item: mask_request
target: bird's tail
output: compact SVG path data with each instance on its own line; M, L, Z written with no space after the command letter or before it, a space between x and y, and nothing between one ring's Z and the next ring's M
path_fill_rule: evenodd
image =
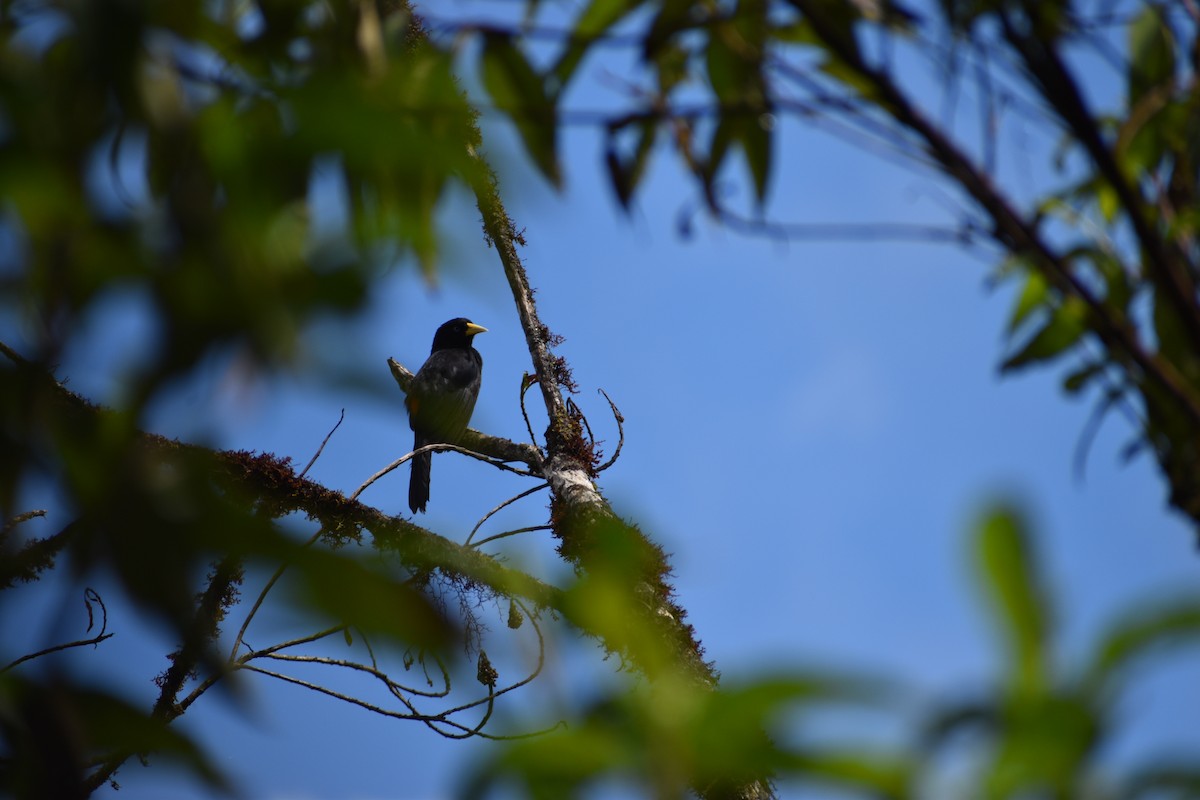
M409 489L409 507L413 513L424 512L429 498L430 489L431 453L427 452L413 456L411 463L411 471ZM418 434L414 439L414 450L431 443Z

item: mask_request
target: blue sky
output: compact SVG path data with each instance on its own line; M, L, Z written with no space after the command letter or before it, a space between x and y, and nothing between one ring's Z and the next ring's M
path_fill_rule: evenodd
M890 243L776 242L745 238L701 219L690 239L676 234L676 214L691 198L674 161L661 152L631 215L623 214L604 184L599 139L589 128L572 128L562 142L568 187L557 195L533 176L508 129L488 123L488 149L511 212L529 240L523 254L545 323L558 333L582 390L577 399L610 452L617 437L597 389L607 390L626 418L624 455L600 482L614 506L672 552L678 598L725 678L747 677L785 665L838 665L898 674L928 695L988 685L1000 654L969 565L968 529L985 503L1013 497L1030 513L1058 601L1067 662L1083 653L1105 621L1135 598L1160 597L1198 585L1200 564L1192 531L1166 508L1164 485L1146 456L1123 465L1117 455L1132 433L1119 417L1109 418L1095 440L1081 481L1072 459L1091 406L1062 396L1053 370L998 375L1011 289L988 289L989 261L947 246ZM460 198L445 209L446 258L437 288L429 287L406 262L389 274L363 319L350 328L331 325L309 333L297 374L247 383L229 361L215 360L202 380L180 389L153 415L158 431L224 446L275 452L304 464L344 407L346 418L311 475L346 493L412 445L401 397L386 372L386 357L419 367L437 324L461 314L491 329L476 341L486 365L473 425L489 433L524 439L516 392L529 360L498 262L482 242L475 211ZM484 744L442 741L414 723L389 721L261 679L244 685L248 716L219 694L204 699L181 721L256 798L441 798ZM816 222L945 220L936 181L884 165L818 132L785 122L771 208L784 219ZM1200 664L1194 653L1147 678L1124 710L1136 733L1114 759L1153 745L1199 748L1200 689L1186 679ZM529 483L445 454L434 459L431 511L417 522L461 540L479 515ZM99 675L122 675L131 692L149 702L163 649L152 632L110 617L119 636L95 653ZM74 389L105 397L126 347L139 337L136 319L116 307L110 318L126 317L126 340L98 338L63 362ZM120 774L121 798L190 798L204 795L163 781L166 773L129 764ZM543 534L533 533L504 547L511 558L550 575L561 571ZM369 490L363 499L390 513L405 513L406 468ZM544 519L545 496L528 499L500 524L534 524ZM570 689L564 668L526 692L556 694ZM560 664L599 655L566 643ZM450 485L472 485L467 502L453 502ZM332 364L337 379L310 377ZM145 673L130 674L130 663L148 663Z

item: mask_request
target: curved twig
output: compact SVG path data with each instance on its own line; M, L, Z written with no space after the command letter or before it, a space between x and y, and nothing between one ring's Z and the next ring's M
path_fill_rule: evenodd
M538 477L536 473L513 467L492 457L457 445L442 443L438 443L423 446L397 459L368 478L348 499L355 501L369 486L387 474L396 469L417 455L425 453L442 452L457 452L496 467L501 470L528 477Z
M464 542L464 546L470 546L474 535L487 520L504 508L521 499L549 487L549 483L543 483L524 491L506 500L486 513L476 524Z
M536 436L532 427L528 414L525 402L525 395L529 387L538 382L536 376L530 374L526 371L522 376L521 388L519 395L519 403L522 415L525 422L530 439L531 444L536 447L539 447Z
M618 459L621 453L624 443L623 416L615 404L603 389L598 389L610 406L617 424L619 436L618 443L614 452L607 462L595 469L597 473L604 471L615 463Z
M232 646L228 661L233 662L237 656L237 652L243 642L244 636L249 626L265 599L267 595L282 576L288 565L284 563L279 565L258 595L252 607L245 617ZM312 545L326 532L323 526L305 542L303 546L307 547Z
M93 602L99 605L101 609L101 629L97 635L88 639L78 640L52 646L33 653L26 654L10 662L0 669L0 675L23 663L43 656L73 648L89 645L95 646L115 635L106 632L107 624L107 610L99 594L89 586L84 589L84 600L87 610L89 623L86 630L91 631L94 626L92 607ZM27 518L44 515L45 512L40 512L33 511L20 516Z
M341 408L338 422L337 422L325 437L315 453L310 460L299 474L299 477L304 477L315 462L319 458L328 442L332 436L344 421L345 409Z
M273 652L260 657L272 660L288 662L320 664L365 673L383 682L393 694L401 692L417 696L435 699L445 697L449 692L450 688L447 682L445 690L433 692L412 688L396 681L385 671L376 666L367 665L350 659L342 659L324 656L292 654ZM397 697L407 704L409 700Z
M553 526L549 524L542 524L544 525L529 526L511 530L490 536L479 541L471 546L479 547L487 543L500 539L506 538L523 533L544 530L553 530Z

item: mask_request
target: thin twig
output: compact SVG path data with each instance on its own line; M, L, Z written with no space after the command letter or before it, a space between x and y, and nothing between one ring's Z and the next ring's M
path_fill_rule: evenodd
M342 408L339 416L339 420L327 434L314 455L299 474L302 479L322 453L326 445L332 436L343 422L346 409Z
M41 517L45 517L48 512L44 509L35 509L17 515L9 519L0 530L0 539L6 536L15 528L19 525L34 518Z
M587 432L588 438L591 445L595 447L596 440L586 416L572 398L567 398L567 409L570 414L581 422Z
M618 459L621 453L624 443L623 416L615 404L603 389L597 389L605 398L611 409L618 427L619 439L615 451L607 462L597 468L597 473L604 471L615 463Z
M519 403L522 415L524 420L530 437L530 441L533 446L539 447L528 414L525 402L525 395L529 387L537 382L537 378L526 372L523 374L519 396Z
M318 664L357 671L370 675L384 683L392 693L399 692L434 699L445 697L450 691L449 684L441 691L427 691L403 685L392 679L389 674L374 665L370 666L354 660L312 655L301 655L275 652L261 655L261 657L277 661ZM260 657L257 652L254 657Z
M420 721L435 725L444 725L458 730L470 736L478 736L488 739L501 740L515 737L494 735L475 730L474 726L469 726L445 718L441 715L433 715L417 713L407 713L385 708L357 697L350 695L295 677L251 664L245 664L240 668L260 674L328 696L390 718ZM449 734L434 727L438 733L449 738L463 738L461 734Z
M243 642L244 636L251 622L264 601L267 595L282 576L288 565L285 563L278 566L259 594L239 629L229 655L229 661L235 661L237 653ZM323 526L305 542L304 547L310 546L316 542L324 532Z
M89 645L95 646L115 635L107 632L107 610L99 594L89 586L84 589L84 600L88 615L88 622L87 631L91 631L94 626L94 620L92 610L92 602L97 603L101 610L101 621L100 632L92 638L64 643L52 646L36 652L24 655L12 661L0 669L0 675L23 663L43 656L73 648ZM25 512L32 516L42 516L45 512Z
M487 537L473 544L472 547L480 547L487 543L523 533L544 530L553 530L553 526L546 524L541 525L529 526L507 531Z
M457 452L488 464L502 470L529 477L539 477L533 472L513 467L492 457L457 445L442 443L437 443L423 446L397 459L371 476L350 496L349 500L354 501L372 484L387 474L396 469L417 455L425 453L442 452Z
M464 542L464 546L471 546L472 539L475 534L485 522L495 514L504 508L521 499L549 487L549 483L543 483L522 492L504 501L485 514L476 524Z
M0 669L0 674L9 671L20 664L49 654L87 645L96 645L114 636L114 633L105 633L89 639L74 641L53 646L34 653L27 654L16 659Z
M897 242L942 243L967 246L993 242L992 234L970 219L957 226L895 222L848 223L787 223L746 217L718 204L715 210L720 221L732 229L747 233L764 235L782 241L800 240L897 243Z

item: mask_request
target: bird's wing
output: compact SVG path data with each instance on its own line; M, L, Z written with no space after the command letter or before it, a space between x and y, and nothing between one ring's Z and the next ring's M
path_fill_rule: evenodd
M410 415L410 426L433 440L455 440L462 434L470 420L480 390L482 361L476 351L444 350L434 352L417 373L411 386L407 404Z

